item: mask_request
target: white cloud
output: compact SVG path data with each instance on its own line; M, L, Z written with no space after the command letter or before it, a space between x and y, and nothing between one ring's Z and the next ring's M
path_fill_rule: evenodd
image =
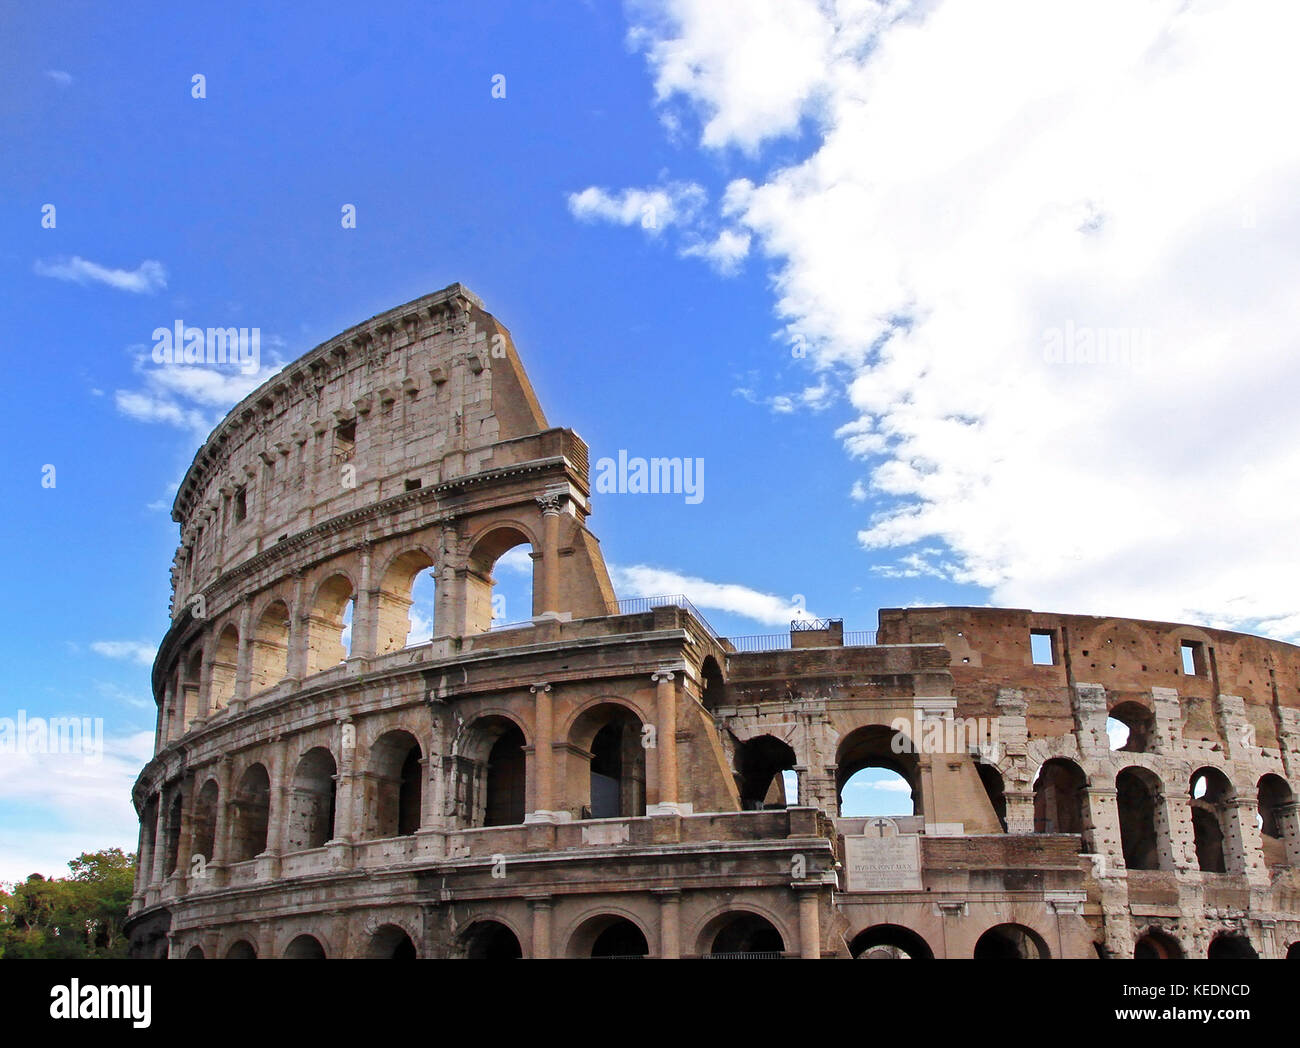
M703 148L747 150L797 132L804 159L733 181L722 198L727 227L747 231L775 269L776 309L791 340L803 340L813 372L843 390L856 416L837 431L848 453L867 467L863 546L877 551L940 542L951 581L985 587L998 605L1220 623L1300 639L1300 561L1291 549L1300 518L1300 416L1292 402L1300 380L1300 194L1300 136L1286 134L1300 82L1291 42L1300 30L1300 8L1283 2L1033 2L887 4L856 0L665 0L639 20L632 39L646 52L661 103L697 111ZM1147 353L1104 363L1058 363L1064 352L1119 337Z
M144 731L125 736L104 736L102 756L98 760L79 754L8 753L0 764L0 882L23 880L34 871L47 876L67 876L67 861L82 853L115 846L134 852L138 838L138 822L131 803L131 789L141 767L153 754L153 732Z
M113 269L76 256L69 259L49 262L38 260L34 265L34 271L39 275L82 284L93 282L104 284L115 289L136 293L152 293L167 287L166 269L159 262L145 259L135 270Z
M140 665L152 666L158 646L140 642L126 641L95 641L90 644L91 650L98 654L111 659L129 659Z
M594 185L568 196L568 206L574 217L583 221L604 221L627 226L638 225L650 235L655 236L669 226L690 221L706 202L706 196L699 184L676 182L660 187L623 189L615 193Z
M730 229L723 229L714 240L690 245L682 249L681 254L685 257L701 257L713 264L718 271L724 275L731 275L738 271L741 263L748 255L751 241L751 234Z
M643 565L611 566L610 573L616 589L626 597L683 594L701 610L720 610L767 625L787 627L792 619L816 617L792 600L761 592L740 584L713 582L669 570Z
M201 439L205 438L227 411L283 367L279 362L263 364L254 373L246 374L236 362L224 365L212 364L156 363L148 351L136 355L133 370L143 379L143 387L132 390L117 389L114 396L116 407L121 414L136 421L169 425L190 431Z
M46 71L45 75L61 88L65 88L71 85L74 79L67 71L50 69Z

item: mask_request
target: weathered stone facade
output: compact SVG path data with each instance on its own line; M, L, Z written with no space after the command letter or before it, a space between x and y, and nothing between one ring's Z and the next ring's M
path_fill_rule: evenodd
M359 324L298 360L232 410L198 453L175 500L181 539L173 569L173 616L154 668L158 748L134 788L142 828L131 936L135 955L176 957L741 956L865 957L1284 955L1300 941L1300 839L1294 790L1300 759L1300 649L1259 638L1168 624L962 608L881 611L879 636L845 635L837 622L817 623L780 638L720 639L684 599L617 601L592 532L586 446L572 430L549 428L506 330L459 284ZM896 770L911 786L913 815L887 819L841 818L839 792L855 771L873 766ZM492 629L493 564L523 543L533 557L532 619L509 629ZM431 641L408 645L412 584L423 571L438 579ZM1129 724L1128 749L1109 748L1107 715ZM1031 634L1050 650L1050 665L1033 664ZM797 775L797 798L785 797L784 771Z

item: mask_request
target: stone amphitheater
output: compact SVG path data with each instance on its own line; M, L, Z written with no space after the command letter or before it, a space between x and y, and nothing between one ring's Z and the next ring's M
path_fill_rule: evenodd
M1300 648L1256 637L1187 625L985 608L882 609L876 632L846 633L838 620L797 621L780 637L725 639L681 596L618 600L592 531L587 447L573 430L549 426L506 329L460 284L375 316L307 353L237 405L200 448L174 500L181 541L172 567L173 605L151 678L158 709L156 752L135 783L140 857L129 929L133 956L174 958L853 957L874 959L1296 957L1300 952L1300 837L1295 790L1300 778ZM493 625L494 564L520 545L532 556L532 616L508 629ZM841 816L843 787L862 769L887 769L906 781L895 817ZM412 637L412 589L420 576L437 580L429 640Z

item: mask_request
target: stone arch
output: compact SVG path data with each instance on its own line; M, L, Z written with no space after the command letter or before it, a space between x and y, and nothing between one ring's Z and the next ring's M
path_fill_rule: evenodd
M212 712L226 708L234 697L235 693L239 646L239 633L234 624L227 623L220 632L213 652L210 693L210 708Z
M787 950L786 938L771 915L747 906L730 906L713 915L704 922L697 936L697 953L704 957L735 958L780 958Z
M1236 931L1221 931L1212 938L1207 950L1207 959L1259 959L1259 955L1247 933Z
M640 920L622 909L609 908L586 917L577 924L567 940L566 956L572 958L628 958L649 956L649 938Z
M218 809L220 799L218 782L212 778L207 778L197 792L192 814L192 833L191 856L201 856L205 862L211 862L214 856Z
M1047 760L1040 767L1034 781L1034 833L1060 834L1080 834L1084 833L1087 777L1078 764L1067 758L1055 757Z
M231 829L230 862L239 862L252 859L267 849L270 806L270 779L266 768L260 763L253 763L243 773L230 803Z
M568 733L570 809L582 818L610 818L643 816L645 812L647 761L642 739L643 722L639 714L623 702L606 700L589 704L574 719Z
M1043 937L1031 928L1023 924L1003 923L992 927L985 931L976 942L973 955L975 959L1050 959L1050 952Z
M424 756L420 743L412 733L402 728L385 731L370 747L366 784L367 838L380 839L414 834L421 826L424 770Z
M1134 959L1180 959L1184 957L1184 952L1178 940L1169 932L1154 925L1146 929L1134 944Z
M200 959L204 959L205 957L202 947L198 945L193 945L185 954L183 958L189 960Z
M1111 747L1118 752L1141 753L1148 752L1155 735L1155 721L1153 711L1144 703L1134 700L1127 700L1117 704L1109 711L1108 718L1119 722L1128 729L1128 738L1120 747Z
M252 637L250 692L256 693L275 686L289 674L290 612L288 604L281 598L277 597L266 604L257 618Z
M409 645L412 632L416 626L412 616L415 586L422 573L427 572L436 583L436 557L426 546L417 544L406 548L390 557L379 576L380 580L375 609L376 631L375 653L380 654L399 650ZM435 632L432 622L429 631Z
M458 937L459 952L467 959L480 960L495 960L518 959L523 957L521 942L514 929L501 920L487 918L473 920Z
M1007 833L1007 807L1004 778L997 765L977 758L975 765L977 773L1000 827L1000 832Z
M1266 864L1269 868L1300 865L1300 820L1297 816L1297 806L1294 793L1285 779L1273 773L1265 773L1257 782L1257 802L1263 851Z
M366 957L372 959L386 959L409 960L418 959L419 955L413 939L406 929L396 923L387 923L382 925L371 934L366 950Z
M175 715L177 719L174 729L175 735L183 734L192 720L208 711L200 710L203 652L202 646L198 645L185 656L180 672L181 684L180 699Z
M225 959L242 960L257 959L258 954L254 945L248 940L243 937L234 941L226 950Z
M484 632L491 628L494 618L518 621L540 613L535 569L533 573L530 604L526 615L517 614L514 610L494 607L494 567L503 555L520 545L528 545L532 554L539 549L538 539L530 528L516 520L496 520L489 524L471 539L464 577L464 615L461 632L465 635Z
M527 765L525 753L528 741L524 728L512 713L494 708L483 710L458 732L454 747L456 766L454 787L456 819L465 827L515 825L523 823L527 808Z
M725 692L726 688L723 672L715 658L711 655L707 655L702 661L700 666L701 694L701 702L704 707L711 712L726 702Z
M284 959L326 959L327 954L324 946L316 936L304 933L297 936L289 943L282 955Z
M307 671L309 675L329 670L346 660L349 655L349 645L344 642L347 612L354 601L357 589L347 572L335 570L319 583L313 596L308 621L308 638Z
M327 747L318 746L310 749L300 758L294 772L286 837L286 851L296 851L322 847L335 836L337 764L333 755Z
M843 792L850 779L860 771L871 768L883 768L900 776L910 787L911 812L898 814L923 815L923 802L917 748L911 740L885 725L873 724L856 727L840 740L836 753L836 788L837 814L843 814Z
M1244 864L1235 817L1235 790L1227 776L1218 768L1203 766L1191 775L1189 790L1195 849L1198 866L1203 873L1244 873Z
M769 734L763 734L746 739L737 746L734 772L743 810L761 810L765 808L786 808L789 804L782 772L796 768L797 759L794 750L788 743Z
M1296 959L1300 960L1300 939L1288 945L1285 955L1285 959Z
M1116 774L1116 798L1124 863L1131 870L1156 870L1172 868L1172 856L1167 812L1161 779L1149 769L1131 764Z
M893 924L878 924L867 928L855 935L849 942L849 951L854 959L934 959L933 950L920 934L904 926Z

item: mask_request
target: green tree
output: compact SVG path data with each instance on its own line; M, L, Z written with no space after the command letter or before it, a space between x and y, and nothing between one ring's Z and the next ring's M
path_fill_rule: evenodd
M0 887L0 958L94 958L126 956L126 944L123 932L133 889L135 856L117 848L82 854L68 863L72 876L48 880L37 873L8 890Z

